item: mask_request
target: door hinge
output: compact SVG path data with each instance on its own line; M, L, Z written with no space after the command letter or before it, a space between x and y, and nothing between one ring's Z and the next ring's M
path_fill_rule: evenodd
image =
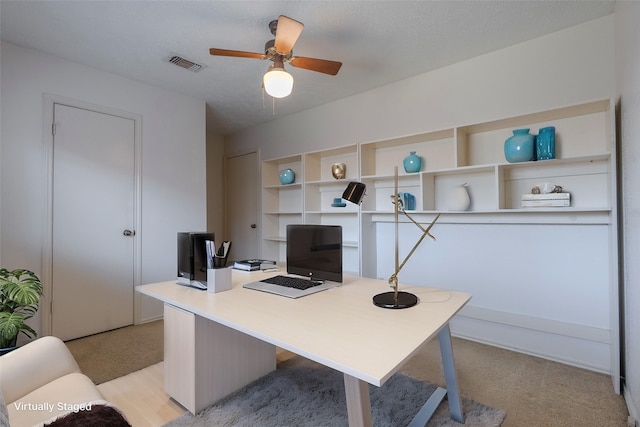
M52 123L52 135L54 135L55 137L56 133L56 123L54 123L56 122Z

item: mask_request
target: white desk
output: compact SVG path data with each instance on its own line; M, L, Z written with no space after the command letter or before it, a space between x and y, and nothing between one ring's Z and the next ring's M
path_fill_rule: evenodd
M169 352L194 369L194 380L201 379L202 386L190 384L188 388L198 388L195 393L201 401L187 408L194 413L274 369L275 365L275 345L342 372L344 377L350 426L372 426L368 384L381 387L425 343L438 336L440 343L447 390L440 389L432 395L411 425L424 425L447 392L452 418L460 422L464 421L458 390L448 322L471 299L469 294L413 286L410 291L419 296L421 303L409 309L395 310L379 308L372 304L372 296L390 289L385 281L346 276L342 286L298 299L293 299L242 288L241 284L277 274L273 273L233 271L233 289L216 294L177 285L172 281L138 286L137 291L163 301L170 317L165 319L165 366ZM188 325L180 325L180 313L187 313ZM189 325L195 325L196 338L192 337ZM185 339L190 342L181 348Z

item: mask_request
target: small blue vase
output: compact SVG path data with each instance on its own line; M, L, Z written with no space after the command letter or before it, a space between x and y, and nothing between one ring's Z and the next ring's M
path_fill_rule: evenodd
M404 192L406 193L401 193L403 197L403 205L405 210L415 210L415 197L413 194Z
M288 168L287 169L281 170L279 176L280 183L283 185L292 184L295 180L295 173L292 169Z
M536 158L539 160L546 160L555 158L555 127L549 126L540 129L537 137L536 138Z
M504 151L506 160L511 163L524 162L535 160L535 136L530 134L529 133L529 128L521 129L513 130L513 135L506 140L504 144Z
M422 163L421 157L417 155L415 151L411 151L409 155L403 161L403 165L405 172L409 173L413 173L420 172Z

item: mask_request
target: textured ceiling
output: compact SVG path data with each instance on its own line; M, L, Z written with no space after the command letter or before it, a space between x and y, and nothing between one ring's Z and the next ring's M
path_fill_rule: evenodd
M73 61L197 97L207 102L207 123L210 132L225 134L361 92L610 14L615 7L612 1L263 1L18 1L1 0L0 5L0 35L3 40L26 47L37 49ZM282 14L302 22L306 26L294 48L295 55L340 61L344 64L336 77L287 66L287 70L296 78L291 97L276 101L273 115L271 98L262 94L261 79L271 62L253 59L217 57L209 55L209 47L257 52L264 52L264 43L272 38L267 24ZM167 57L178 54L207 67L196 74L167 62Z

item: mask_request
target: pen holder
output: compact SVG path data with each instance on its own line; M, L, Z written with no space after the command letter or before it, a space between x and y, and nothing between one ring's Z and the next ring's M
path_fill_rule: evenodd
M218 269L224 267L226 267L227 259L227 257L223 257L219 256L216 255L213 259L213 267L214 269Z
M231 268L224 267L226 268L221 268L207 269L207 291L209 292L216 293L228 290L230 290L232 286L232 273Z

